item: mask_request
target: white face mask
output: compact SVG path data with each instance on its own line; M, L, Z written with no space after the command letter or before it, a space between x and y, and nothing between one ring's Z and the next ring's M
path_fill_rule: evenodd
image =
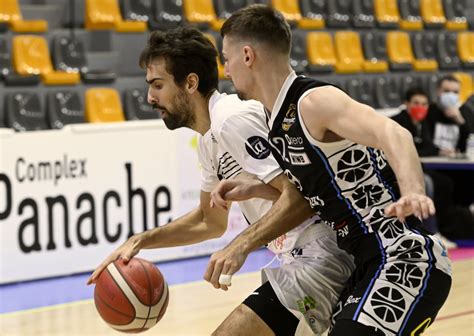
M441 104L443 108L450 108L455 107L458 105L459 101L459 95L453 92L445 92L447 93L442 93L440 96L440 104Z

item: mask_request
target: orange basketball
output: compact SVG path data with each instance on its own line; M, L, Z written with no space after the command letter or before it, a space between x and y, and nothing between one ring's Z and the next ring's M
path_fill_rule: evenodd
M137 258L132 258L126 265L121 258L108 265L107 269L101 273L96 283L94 294L95 305L102 319L109 324L109 326L119 331L132 333L136 333L144 331L152 327L161 319L165 312L168 304L169 294L167 283L159 270L151 263L143 259Z

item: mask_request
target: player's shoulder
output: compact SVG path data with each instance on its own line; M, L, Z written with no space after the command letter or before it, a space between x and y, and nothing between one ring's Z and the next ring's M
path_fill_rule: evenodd
M236 126L234 125L244 124L251 120L265 121L265 112L262 104L254 100L240 100L236 94L221 94L218 100L214 104L210 112L211 124L211 128L217 131L228 125Z

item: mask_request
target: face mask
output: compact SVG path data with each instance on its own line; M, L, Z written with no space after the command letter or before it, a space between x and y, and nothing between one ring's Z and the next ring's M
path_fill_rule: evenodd
M440 96L440 103L443 108L449 108L457 106L459 101L459 95L453 92L445 92L447 93L442 93Z
M410 108L409 108L408 112L413 119L417 121L421 121L425 119L428 111L428 108L425 106L414 106Z

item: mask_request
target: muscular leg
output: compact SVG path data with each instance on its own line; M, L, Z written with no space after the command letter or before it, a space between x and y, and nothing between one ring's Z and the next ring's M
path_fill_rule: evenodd
M275 335L271 329L267 325L256 313L244 304L240 304L221 324L214 332L212 336L231 335L239 336L250 335L254 335L271 336Z

